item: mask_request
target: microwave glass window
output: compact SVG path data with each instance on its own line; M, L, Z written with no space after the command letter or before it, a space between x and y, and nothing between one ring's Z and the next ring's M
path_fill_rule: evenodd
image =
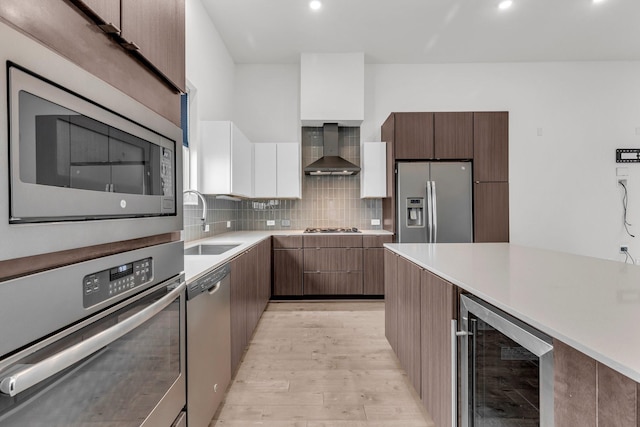
M43 185L86 190L145 195L163 195L161 164L162 150L160 146L110 126L24 91L20 91L19 97L20 111L19 119L20 131L20 177L23 182Z

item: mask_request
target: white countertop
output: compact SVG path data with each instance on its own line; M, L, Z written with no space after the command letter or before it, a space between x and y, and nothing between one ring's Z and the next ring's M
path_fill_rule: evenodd
M640 266L618 262L502 243L449 244L384 244L387 248L551 336L567 344L640 383L640 333L636 330L640 325Z
M185 242L185 248L187 248L201 244L238 244L240 245L220 255L190 255L184 257L184 264L186 280L189 283L211 270L224 264L229 261L234 257L267 238L274 235L302 235L304 230L269 230L267 231L241 231L224 233L217 236L193 241ZM360 230L360 233L309 233L304 235L310 236L315 235L351 235L359 236L366 235L393 235L389 232L384 230Z

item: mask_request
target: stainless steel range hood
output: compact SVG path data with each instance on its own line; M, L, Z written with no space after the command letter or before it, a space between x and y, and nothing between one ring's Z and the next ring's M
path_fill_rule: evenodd
M339 156L338 127L338 123L325 123L323 127L323 157L305 167L304 172L307 175L321 176L324 175L356 175L361 171L360 167Z

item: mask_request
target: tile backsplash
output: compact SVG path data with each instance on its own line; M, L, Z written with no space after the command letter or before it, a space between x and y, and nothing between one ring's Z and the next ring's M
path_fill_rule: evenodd
M360 199L360 176L309 176L302 173L302 200L278 200L276 204L269 204L268 200L251 200L233 201L217 199L213 196L206 196L208 205L207 214L207 222L210 226L210 232L203 232L200 226L201 206L185 206L185 240L193 240L220 234L228 231L247 230L287 229L296 230L308 227L356 227L360 229L381 229L381 226L371 226L371 219L382 219L382 203L380 199ZM302 168L321 157L323 152L323 131L321 127L302 127ZM340 156L360 166L360 129L356 127L339 127ZM275 221L275 226L267 226L267 221ZM231 227L227 229L227 221L231 221Z

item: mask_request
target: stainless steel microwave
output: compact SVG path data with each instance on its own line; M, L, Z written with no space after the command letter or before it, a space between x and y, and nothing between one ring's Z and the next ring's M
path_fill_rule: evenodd
M44 80L14 64L8 68L9 77L11 178L10 223L121 218L147 216L175 215L176 209L175 177L176 142L154 132L71 92Z
M0 261L170 233L182 230L182 131L177 125L118 89L88 72L59 54L0 21L0 119L0 153Z

